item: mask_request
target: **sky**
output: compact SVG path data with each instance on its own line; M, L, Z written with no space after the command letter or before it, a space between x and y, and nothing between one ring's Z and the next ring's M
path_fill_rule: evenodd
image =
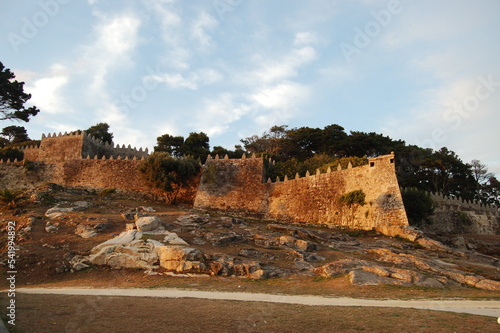
M16 74L16 79L25 82L25 90L32 95L29 103L42 111L28 123L3 122L2 127L12 125L25 126L31 139L41 139L41 134L85 129L100 122L108 123L116 143L152 149L158 136L165 134L187 136L192 132L205 132L210 138L210 145L232 149L243 138L262 133L275 125L319 127L337 123L349 131L377 132L407 143L437 150L444 146L457 153L465 163L477 158L498 176L500 172L500 157L498 146L500 139L500 2L495 0L165 0L0 0L0 61Z

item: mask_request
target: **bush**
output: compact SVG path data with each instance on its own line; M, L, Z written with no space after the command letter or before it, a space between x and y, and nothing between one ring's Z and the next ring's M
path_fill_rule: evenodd
M12 209L17 208L17 207L21 201L26 199L21 191L18 191L6 189L2 189L1 191L0 189L0 202L4 208L8 209Z
M16 159L19 161L23 160L24 156L23 152L17 149L10 147L6 148L4 148L0 149L0 159L6 162L10 160L12 161Z
M189 157L183 158L176 158L172 157L167 153L158 152L153 154L146 160L141 163L140 170L145 176L147 181L159 189L164 190L167 194L167 198L170 203L175 203L178 194L181 188L189 186L191 181L199 174L201 168L200 161Z
M339 203L346 206L350 207L356 204L358 204L361 206L365 205L365 200L366 196L364 192L361 190L357 190L346 193L339 198Z

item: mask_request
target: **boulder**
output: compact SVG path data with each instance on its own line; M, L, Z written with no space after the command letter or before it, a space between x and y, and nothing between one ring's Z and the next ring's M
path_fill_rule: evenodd
M178 245L170 245L166 246L162 246L158 248L158 253L161 267L167 270L176 272L177 273L205 273L207 270L204 257L201 251L197 249Z
M161 224L161 219L155 216L145 216L147 217L142 217L136 220L135 222L136 226L139 231L144 232L151 231L157 229Z
M90 262L97 265L106 265L115 269L130 268L153 269L158 262L158 256L157 249L158 242L150 241L137 240L127 244L114 244L101 247L98 252L89 256Z
M186 241L179 237L176 233L166 231L166 235L163 241L165 244L172 245L189 245Z
M314 271L315 274L325 277L334 277L346 274L353 270L363 266L369 266L369 263L366 261L354 259L345 259L339 260L316 268Z
M492 291L500 291L500 282L498 281L491 280L487 279L484 279L480 281L474 286L477 288Z
M110 227L110 223L93 223L89 224L81 224L77 225L75 232L75 234L83 238L90 238L95 236L101 231L106 229Z
M376 286L388 281L390 279L382 277L370 272L360 269L356 269L348 273L349 280L352 285L361 286Z
M275 237L271 237L271 236L257 234L253 236L253 240L256 246L262 247L265 248L278 248L280 244L280 239Z
M81 225L77 225L75 232L76 235L82 238L91 238L97 235L98 234L96 230L92 227L90 225L86 225L80 224Z
M73 256L70 260L69 262L72 268L72 270L73 272L78 271L80 271L90 267L90 263L87 257L81 256Z
M143 236L142 232L135 230L130 230L126 231L121 233L121 234L114 238L108 240L96 246L91 250L91 254L95 254L99 252L103 248L110 246L114 246L126 244L129 244L136 240L140 240Z
M315 251L317 248L316 244L313 243L309 241L307 241L290 236L281 236L279 239L279 243L284 246L289 247L289 248L301 251Z
M226 232L224 233L208 233L205 235L208 241L210 241L213 246L226 246L232 243L240 243L245 241L245 239L242 235L235 232Z
M49 233L53 233L58 231L59 229L59 228L58 224L52 224L51 222L47 222L46 224L45 231Z

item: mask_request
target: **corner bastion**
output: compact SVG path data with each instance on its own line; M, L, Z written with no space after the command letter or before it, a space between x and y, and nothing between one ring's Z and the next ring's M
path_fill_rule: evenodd
M325 173L318 171L313 175L308 174L304 177L272 181L264 179L264 162L263 158L222 159L210 157L205 164L194 205L195 208L212 210L229 211L236 214L294 223L306 223L367 230L374 229L388 235L397 235L402 233L409 225L395 171L394 154L369 159L369 164L353 168L350 164L347 169L329 170ZM365 204L349 206L341 203L341 196L353 191L362 191L365 195Z

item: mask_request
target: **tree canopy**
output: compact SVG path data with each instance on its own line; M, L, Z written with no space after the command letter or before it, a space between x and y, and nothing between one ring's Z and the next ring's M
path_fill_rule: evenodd
M25 107L25 103L31 98L31 94L25 93L24 90L24 82L17 81L14 74L0 62L0 120L18 120L28 122L31 116L35 116L39 113L39 109L35 106Z
M95 125L90 127L86 130L85 129L86 134L90 134L91 136L108 143L111 144L113 139L113 134L109 132L109 130L110 126L106 123L99 123Z
M367 158L388 154L392 152L396 152L396 172L400 186L416 188L422 191L437 192L470 200L478 199L485 203L498 202L498 194L500 190L498 182L491 173L487 172L486 166L475 160L470 164L463 162L456 153L444 147L436 151L412 145L407 145L403 140L396 140L378 133L353 131L347 134L342 126L334 124L322 128L303 127L290 129L286 126L275 126L261 135L254 135L241 140L246 151L272 158L276 163L267 167L269 177L294 177L297 172L302 176L308 171L313 174L317 169L325 171L328 166L334 168L340 163L344 167L349 161L354 166L358 166L368 162Z
M165 134L157 138L157 144L154 148L155 152L166 152L175 157L189 156L195 159L199 159L200 161L204 162L210 152L209 138L204 132L193 132L185 139L181 136L174 136L167 134Z

